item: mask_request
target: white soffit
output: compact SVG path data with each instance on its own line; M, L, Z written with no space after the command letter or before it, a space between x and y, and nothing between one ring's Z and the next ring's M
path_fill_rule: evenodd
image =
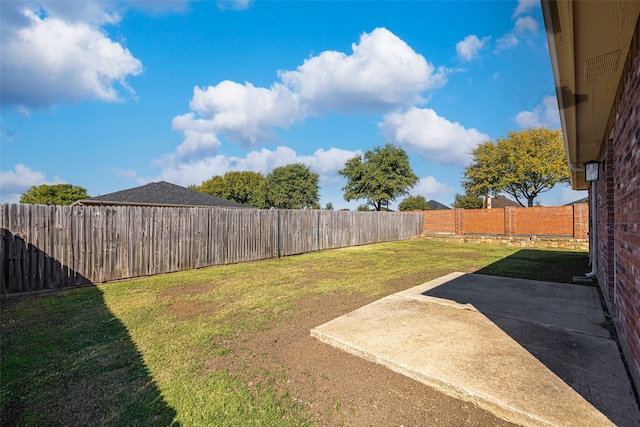
M640 14L640 1L603 0L595 1L542 0L543 12L546 26L564 137L569 162L580 169L586 161L599 160L605 140L609 137L605 133L628 52ZM571 171L571 184L574 189L588 189L582 172Z

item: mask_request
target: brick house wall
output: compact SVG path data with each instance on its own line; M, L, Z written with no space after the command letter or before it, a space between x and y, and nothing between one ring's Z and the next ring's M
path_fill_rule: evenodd
M614 245L615 241L614 236L615 225L614 206L614 185L615 179L614 172L616 168L614 160L613 151L614 144L608 143L604 151L604 154L601 160L605 166L602 172L602 178L597 184L596 190L597 230L597 235L595 251L597 255L597 271L600 285L605 297L606 302L610 311L612 311L611 304L614 298Z
M640 388L640 59L639 22L636 26L636 31L620 84L611 130L612 137L605 147L600 160L604 162L604 174L596 185L597 221L596 240L597 278L614 321L621 346L636 386Z

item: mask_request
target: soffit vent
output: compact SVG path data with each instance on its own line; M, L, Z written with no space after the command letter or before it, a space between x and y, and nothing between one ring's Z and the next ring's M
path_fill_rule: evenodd
M601 76L610 72L616 71L621 53L621 49L616 51L612 52L596 57L584 61L584 79L587 81L593 78Z

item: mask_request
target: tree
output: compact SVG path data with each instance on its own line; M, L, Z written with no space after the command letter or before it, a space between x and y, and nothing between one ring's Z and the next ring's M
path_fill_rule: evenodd
M560 130L550 130L545 127L528 129L518 132L509 132L508 137L500 139L494 144L491 140L480 144L472 151L472 164L465 169L463 185L468 192L485 195L503 192L513 196L520 205L525 206L523 201L527 202L528 207L534 206L534 200L541 193L549 190L559 183L569 182L569 174L563 140Z
M471 209L480 209L484 207L484 200L476 194L468 193L464 194L465 195L457 194L456 193L453 205L454 208Z
M89 197L85 188L78 186L74 186L70 184L61 184L49 185L44 184L37 186L33 186L21 195L19 202L27 204L62 205L70 205L79 200L85 199Z
M261 173L246 171L232 171L224 174L224 176L214 176L208 180L204 181L200 186L189 186L189 188L198 191L211 195L240 203L260 209L268 208L265 198L267 180Z
M334 209L334 207L332 203L331 202L327 202L325 206L325 210L333 211Z
M409 196L399 203L398 208L401 212L402 211L429 210L429 206L424 196L418 195L420 196Z
M356 211L367 212L371 211L370 210L370 205L366 204L362 204L357 206Z
M358 155L348 160L343 169L338 172L347 179L347 183L342 189L344 193L344 199L348 201L362 199L366 199L368 205L373 206L376 211L380 211L382 207L399 197L408 194L408 190L418 182L418 178L412 171L407 153L403 149L392 144L388 144L382 148L378 147L366 152L364 156Z
M267 182L266 191L266 198L268 206L281 209L319 209L319 174L312 172L308 166L300 163L296 163L276 168L266 177Z

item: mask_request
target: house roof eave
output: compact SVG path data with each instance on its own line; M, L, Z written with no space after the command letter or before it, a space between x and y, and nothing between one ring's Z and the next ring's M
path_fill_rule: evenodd
M587 189L589 184L584 180L583 163L593 160L600 160L605 143L609 138L609 120L616 105L616 97L625 63L640 14L640 2L620 0L597 1L541 0L560 114L560 118L570 171L571 187L577 190Z

